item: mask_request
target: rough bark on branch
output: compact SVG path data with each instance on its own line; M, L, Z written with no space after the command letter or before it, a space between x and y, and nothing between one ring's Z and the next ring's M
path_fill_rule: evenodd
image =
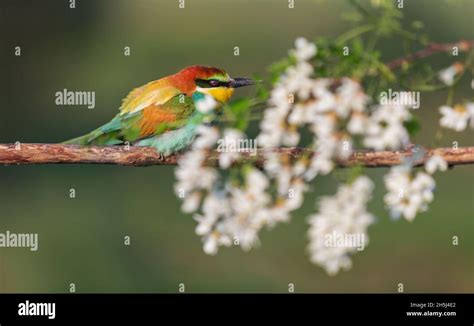
M129 166L175 165L180 156L179 154L166 157L162 157L152 148L148 147L104 146L87 146L52 144L42 144L23 143L19 144L0 144L0 164L7 165L46 164L111 164ZM362 165L368 167L385 167L400 164L403 158L413 155L413 149L398 151L355 151L348 160L339 162L340 166ZM443 157L450 165L474 164L474 147L462 147L457 149L447 148L427 149L424 157L415 163L421 166L430 156L437 154ZM276 148L272 149L257 149L257 156L252 156L248 153L241 154L254 161L257 166L261 166L268 152L278 152L284 155L288 155L290 159L294 160L305 154L312 154L311 150L303 148ZM216 164L219 153L214 151L209 157L209 164Z
M401 67L403 64L427 57L439 52L448 52L452 51L455 46L462 52L466 52L474 48L474 40L465 40L454 43L431 43L425 48L401 58L399 58L386 64L389 69L395 69Z

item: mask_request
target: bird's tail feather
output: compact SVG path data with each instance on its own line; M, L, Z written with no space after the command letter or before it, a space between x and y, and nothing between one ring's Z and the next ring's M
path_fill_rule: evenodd
M62 144L92 145L94 144L99 145L114 145L119 144L124 142L116 137L119 131L121 126L118 117L116 117L106 124L89 133L85 135L74 138L63 142Z
M85 135L81 136L62 142L62 144L71 144L84 145L88 145L93 144L95 140L99 137L104 134L99 128Z

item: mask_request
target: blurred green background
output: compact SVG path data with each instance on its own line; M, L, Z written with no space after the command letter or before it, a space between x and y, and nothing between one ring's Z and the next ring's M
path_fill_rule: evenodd
M307 215L313 211L316 196L335 193L336 183L334 177L318 178L316 189L289 223L261 233L261 247L246 253L237 248L224 248L214 257L204 255L199 237L194 234L195 220L179 211L179 202L173 192L173 169L160 166L144 168L91 165L52 165L48 166L0 166L0 231L39 233L39 252L18 248L0 248L0 292L68 292L70 283L76 283L77 292L177 292L179 283L184 283L188 292L286 292L290 283L294 283L296 292L396 292L398 283L404 283L405 292L474 292L474 166L461 166L436 176L438 187L429 211L419 215L413 223L391 220L382 203L384 169L369 171L377 186L370 208L379 219L369 230L370 243L366 250L353 256L353 269L331 278L320 268L309 263L306 253ZM289 9L287 0L186 1L185 9L178 9L178 0L123 0L77 1L75 9L69 9L67 0L49 1L2 0L0 6L1 64L0 89L1 94L0 142L59 142L82 134L109 120L116 113L122 98L133 88L193 64L213 65L224 68L233 76L264 75L267 65L286 55L296 37L336 36L350 27L340 16L352 8L344 1L312 1L296 0L294 9ZM405 19L421 19L433 39L440 42L474 38L473 22L474 0L405 0ZM416 140L430 146L440 117L436 108L446 97L445 93L421 95L422 108L415 112L424 128ZM65 88L72 90L92 90L96 92L96 108L55 106L54 93ZM448 146L455 140L462 146L473 145L473 131L461 133L446 132L443 143ZM381 42L380 46L387 60L401 56L400 43L395 39ZM441 68L450 62L444 54L428 59ZM21 46L22 56L13 56L14 46ZM123 56L124 46L131 46L131 57ZM233 56L233 46L240 46L240 56ZM459 246L452 246L452 236L459 236ZM76 189L76 199L69 199L70 188ZM131 236L131 246L124 246L123 238ZM472 92L466 78L463 93ZM236 97L247 94L239 90Z

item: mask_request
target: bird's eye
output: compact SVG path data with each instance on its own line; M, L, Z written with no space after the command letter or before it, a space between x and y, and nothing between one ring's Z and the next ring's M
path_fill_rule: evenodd
M212 79L208 81L209 85L212 87L217 87L219 85L219 81L214 79Z

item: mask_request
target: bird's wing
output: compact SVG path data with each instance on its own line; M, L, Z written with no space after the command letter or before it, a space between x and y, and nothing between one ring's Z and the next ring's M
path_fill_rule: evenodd
M181 93L180 90L173 86L168 84L165 79L161 79L146 84L131 91L124 99L120 108L120 115L124 115L137 112L151 106L158 106L164 104L177 95Z
M166 131L176 129L185 124L187 119L194 110L194 104L191 97L181 93L178 89L168 84L165 79L161 79L149 83L131 91L123 101L120 109L120 113L109 122L88 134L68 141L69 144L77 144L88 145L92 144L111 145L122 143L124 141L133 141L162 133Z
M126 113L120 116L121 124L121 136L126 140L131 142L152 136L161 134L167 131L178 129L187 123L195 110L194 103L191 97L181 93L172 97L164 103L160 104L154 103L137 111Z

